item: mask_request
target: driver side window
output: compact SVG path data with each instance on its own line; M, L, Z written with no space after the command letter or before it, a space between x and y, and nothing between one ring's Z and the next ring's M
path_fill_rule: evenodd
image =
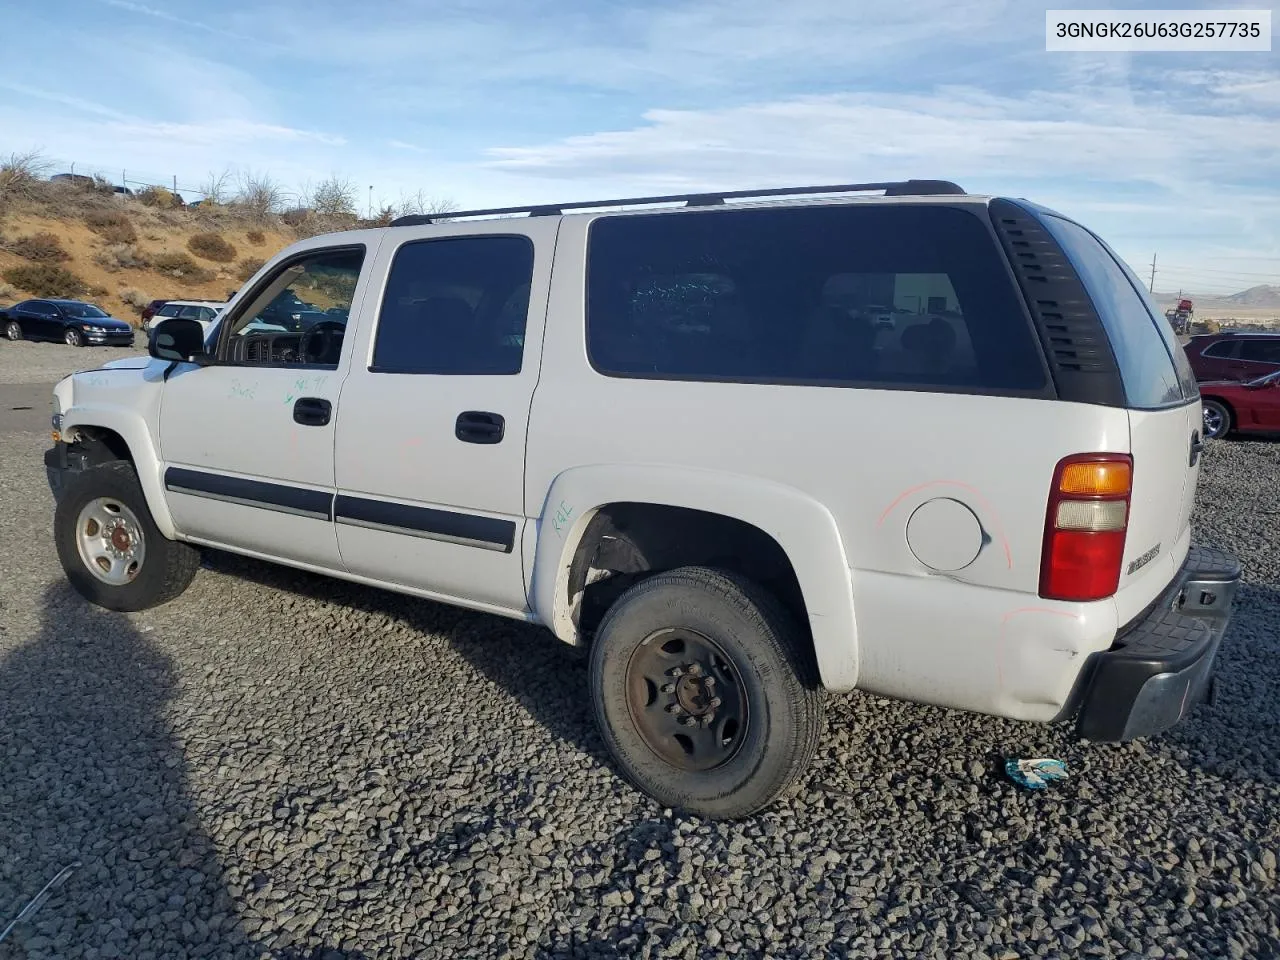
M219 359L230 364L277 367L305 365L312 368L335 369L338 364L351 305L365 255L364 247L312 251L287 262L254 288L229 320L219 351Z

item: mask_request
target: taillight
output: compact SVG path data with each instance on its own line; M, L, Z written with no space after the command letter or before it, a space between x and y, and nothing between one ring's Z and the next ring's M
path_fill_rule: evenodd
M1041 598L1071 601L1091 601L1111 597L1117 591L1124 551L1132 485L1133 457L1123 454L1081 454L1067 457L1060 461L1055 470L1047 509L1039 591Z

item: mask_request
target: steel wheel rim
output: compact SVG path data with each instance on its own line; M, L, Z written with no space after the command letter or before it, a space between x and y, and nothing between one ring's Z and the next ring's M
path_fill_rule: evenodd
M736 667L720 645L703 634L683 628L668 628L652 633L637 646L627 664L625 678L626 699L631 720L644 743L660 759L684 773L710 771L732 760L747 737L749 718L747 699Z
M141 523L131 509L115 498L100 497L85 505L78 515L75 534L78 553L86 569L99 580L111 586L123 586L133 582L141 571L145 557L145 540Z
M1202 411L1204 428L1206 433L1211 437L1217 437L1224 423L1224 418L1222 412L1216 408L1205 405Z

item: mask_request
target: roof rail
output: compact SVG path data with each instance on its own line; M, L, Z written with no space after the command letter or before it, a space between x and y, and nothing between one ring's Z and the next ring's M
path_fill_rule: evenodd
M450 213L409 215L392 220L390 226L410 226L475 217L489 217L524 214L531 217L560 215L568 210L644 205L682 202L689 207L721 205L728 199L760 198L820 194L835 194L883 191L885 196L963 195L965 191L955 183L943 180L907 180L887 182L776 188L693 194L682 194L584 202L482 209Z

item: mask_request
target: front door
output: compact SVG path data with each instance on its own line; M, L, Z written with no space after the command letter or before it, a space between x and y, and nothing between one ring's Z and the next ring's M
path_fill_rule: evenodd
M321 569L342 570L331 514L334 491L334 436L340 387L350 365L351 339L345 336L347 320L365 292L360 268L373 256L362 244L330 248L318 245L287 260L228 308L209 365L179 364L172 372L163 389L159 431L166 495L177 528L190 539ZM299 332L263 324L259 316L268 304L288 290L326 318Z
M558 218L503 221L500 235L490 223L405 228L383 246L374 274L388 277L380 304L368 304L358 340L359 368L345 384L337 432L335 520L343 559L352 573L406 586L433 596L506 612L523 612L527 604L520 542L525 523L524 460L529 408L538 375L543 324Z

